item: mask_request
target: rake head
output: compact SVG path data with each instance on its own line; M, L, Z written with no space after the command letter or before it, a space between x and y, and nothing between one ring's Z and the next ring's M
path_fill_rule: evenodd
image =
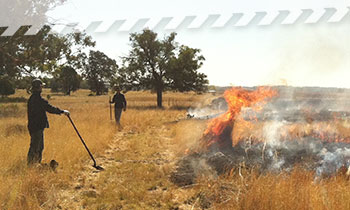
M95 164L93 165L92 165L95 169L103 171L101 170L104 170L104 168Z

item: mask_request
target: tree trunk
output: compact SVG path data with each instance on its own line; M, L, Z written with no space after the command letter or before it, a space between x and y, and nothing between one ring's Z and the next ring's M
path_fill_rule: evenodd
M157 89L157 106L158 108L162 108L162 91L159 87L159 89Z

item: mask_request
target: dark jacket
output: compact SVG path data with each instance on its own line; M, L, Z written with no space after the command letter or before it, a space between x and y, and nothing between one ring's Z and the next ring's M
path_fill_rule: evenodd
M27 104L28 125L28 128L29 132L33 132L44 129L49 127L49 124L47 118L46 112L47 112L55 114L60 114L64 111L60 109L53 106L49 104L47 100L43 99L40 94L40 92L34 92L30 97Z
M126 108L127 103L124 95L120 93L121 94L115 94L112 100L112 103L115 103L115 107L117 110L117 108L119 109Z

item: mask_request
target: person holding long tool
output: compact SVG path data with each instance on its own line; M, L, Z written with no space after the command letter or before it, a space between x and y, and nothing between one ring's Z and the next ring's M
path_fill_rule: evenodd
M115 103L115 118L117 125L120 125L120 122L122 111L126 111L127 102L126 101L125 97L121 92L120 87L115 87L116 94L113 97L112 101L110 101L111 105L113 103Z
M34 79L32 82L32 94L29 99L27 104L28 126L29 133L31 138L29 152L28 150L27 161L28 167L35 163L40 163L42 159L42 152L44 148L44 137L43 133L45 128L49 128L49 124L47 118L46 112L59 115L63 113L67 116L69 116L69 111L60 109L49 104L47 100L43 99L41 96L42 88L44 84L40 79Z

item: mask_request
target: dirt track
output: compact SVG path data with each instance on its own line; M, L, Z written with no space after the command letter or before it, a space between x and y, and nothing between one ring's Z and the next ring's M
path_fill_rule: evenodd
M97 170L91 166L91 160L89 159L86 164L84 168L79 174L72 182L72 184L70 188L61 191L58 196L59 204L58 208L63 209L82 209L86 208L83 202L83 196L96 197L100 192L99 186L95 184L99 177L101 173L105 172ZM114 158L114 154L119 150L123 149L123 145L128 143L124 141L121 141L126 134L123 132L118 132L115 136L112 142L102 156L95 157L97 164L103 167L105 171L107 170L115 164Z
M123 165L130 168L137 167L137 165L149 165L158 168L165 166L173 167L172 166L175 161L174 153L169 150L171 146L172 138L167 137L165 128L164 127L158 130L160 130L159 136L164 144L157 146L156 150L160 152L155 156L149 157L133 156L134 153L138 153L140 151L130 150L130 144L134 143L127 139L131 137L136 133L125 131L118 131L115 136L108 149L104 153L103 155L95 157L97 164L101 166L106 170L102 171L98 171L91 166L92 162L89 158L86 161L86 165L74 180L69 188L61 191L58 196L58 209L92 209L86 202L87 199L92 200L103 197L103 192L108 184L109 181L114 182L118 182L120 189L124 187L122 183L126 177L124 176L132 176L124 173L122 176L114 175L112 170ZM152 193L159 194L171 194L176 193L179 189L174 188L172 191L166 183L162 188L156 185L147 190L147 193L152 194ZM132 158L122 159L116 158L117 154L123 152L130 153ZM99 185L102 179L105 184ZM168 179L166 173L164 179ZM148 174L148 171L143 172ZM111 177L106 178L107 175ZM138 177L134 179L141 179ZM155 183L159 181L154 180Z

